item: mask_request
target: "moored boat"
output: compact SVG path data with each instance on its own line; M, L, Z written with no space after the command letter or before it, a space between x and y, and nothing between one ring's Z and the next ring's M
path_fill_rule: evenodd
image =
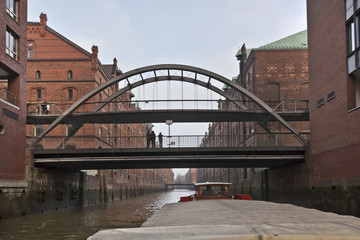
M179 202L185 202L195 200L199 200L220 199L232 199L251 200L251 196L250 195L240 194L235 194L233 198L231 194L230 193L230 187L231 183L225 182L206 182L202 183L195 183L195 194L189 196L181 197Z

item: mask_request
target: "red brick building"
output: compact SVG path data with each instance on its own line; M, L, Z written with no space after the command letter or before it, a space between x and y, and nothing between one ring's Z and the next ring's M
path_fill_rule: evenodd
M310 108L311 146L309 167L310 185L314 192L318 192L316 205L320 208L360 216L360 193L359 189L360 183L360 76L359 51L360 41L359 20L360 6L358 1L351 0L341 1L329 1L323 0L311 1L307 0L309 43L309 69L310 91ZM318 195L323 194L322 200Z
M90 53L57 32L47 25L47 15L42 13L40 17L40 22L29 22L27 29L28 36L27 43L27 92L28 114L59 114L65 110L78 99L101 84L122 73L118 68L116 59L110 64L102 64L98 58L98 46L93 46ZM145 124L86 124L78 130L72 138L63 145L62 140L69 135L74 126L68 125L59 125L53 130L35 147L46 148L54 148L58 147L69 148L93 148L146 147L146 138L141 136L145 136ZM121 198L119 191L126 195L135 196L139 194L140 188L153 187L157 185L160 190L162 183L173 180L173 172L169 169L130 169L128 170L102 170L99 174L107 177L100 178L101 186L109 186L104 195L104 200L109 199L108 194L115 199ZM126 111L136 107L129 103L133 93L128 92L104 107L102 111ZM89 100L90 104L85 104L76 111L82 112L91 111L100 102L118 90L118 85L116 84L98 94L93 98ZM38 136L47 126L37 125L33 126L29 125L27 129L27 136ZM97 175L99 171L85 171L91 175Z
M25 128L26 120L26 39L27 13L27 0L15 0L11 1L0 1L0 36L0 98L0 184L0 188L15 187L26 187L26 160L25 156L26 148Z
M28 61L27 71L28 75L27 83L28 101L28 110L29 114L59 114L67 109L67 107L91 90L116 75L122 72L118 70L116 58L111 66L101 64L98 58L98 47L93 45L91 54L52 29L47 26L47 15L41 14L39 23L28 23L28 39L27 43ZM86 136L85 146L79 146L80 141L70 140L66 146L79 147L110 147L120 143L116 137L120 136L121 130L128 132L128 126L94 124L96 125L86 125L77 131L76 135ZM61 136L57 139L45 141L41 143L42 147L50 147L45 144L55 147L61 143L61 139L68 133L73 126L60 125L49 134L51 136ZM108 96L119 89L116 84L96 96L89 101L95 104L88 104L81 107L78 111L91 111L97 102L100 102ZM28 135L38 136L47 126L35 125L37 126L28 126L27 131ZM128 104L109 104L108 109L129 109ZM135 130L131 129L130 134L133 132L141 133L142 129L140 126L135 126ZM130 93L123 97L129 101ZM81 138L81 145L85 141Z
M308 68L307 31L305 30L258 48L248 49L243 45L236 55L239 61L239 66L240 72L238 76L233 78L233 81L250 91L264 101L273 108L279 106L291 111L296 107L298 109L307 109L309 97L308 90ZM289 132L280 123L264 121L260 123L250 122L222 122L214 123L209 126L209 136L216 136L216 139L221 141L222 146L231 146L235 147L250 146L255 144L255 137L257 138L256 142L263 141L268 141L267 137L262 139L256 134L270 132L274 133ZM206 181L210 180L215 181L251 182L251 175L257 171L254 169L198 169L198 181ZM224 88L230 95L239 100L249 109L255 109L256 105L252 102L247 97L224 86ZM309 124L306 122L292 122L291 126L299 132L309 132ZM287 141L292 142L296 139L288 136L282 140L282 144L286 144ZM235 106L224 103L219 107L224 108L231 109ZM214 143L205 141L211 147ZM210 137L209 140L214 139Z

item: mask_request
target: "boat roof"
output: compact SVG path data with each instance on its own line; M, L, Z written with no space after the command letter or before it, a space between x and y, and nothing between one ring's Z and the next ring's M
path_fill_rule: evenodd
M203 183L195 183L195 186L199 186L214 185L229 185L233 183L223 182L205 182Z

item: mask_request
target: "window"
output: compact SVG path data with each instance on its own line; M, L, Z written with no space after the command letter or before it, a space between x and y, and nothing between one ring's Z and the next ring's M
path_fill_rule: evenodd
M73 78L73 72L70 70L69 69L67 76L68 74L67 78L68 76L68 80L72 80Z
M19 37L13 32L8 28L6 31L6 53L12 57L13 59L18 60L18 41Z
M317 107L319 107L323 105L324 103L324 99L325 98L321 97L317 100Z
M42 125L35 125L34 130L34 136L38 136L42 133L43 129L42 130Z
M355 50L356 46L355 29L355 25L353 19L352 21L348 23L347 27L348 41L348 54L352 53Z
M37 80L41 80L41 73L38 69L36 72L36 78Z
M334 90L330 92L327 94L327 101L329 101L335 98L335 91Z
M355 81L355 86L356 96L355 94L356 98L356 107L360 107L360 81L359 79Z
M43 99L42 98L42 90L40 89L36 89L36 93L37 95L36 99L39 100Z
M28 49L28 58L31 59L33 58L33 50L32 49Z
M68 100L73 100L73 89L68 89Z
M18 21L18 2L20 1L16 0L6 0L6 11L11 17L17 21Z
M73 130L73 126L70 124L69 123L66 127L66 136L70 136L69 135L72 131Z

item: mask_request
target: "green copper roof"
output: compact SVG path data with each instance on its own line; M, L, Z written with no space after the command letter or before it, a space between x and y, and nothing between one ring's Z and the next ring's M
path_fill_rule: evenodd
M257 48L256 50L273 50L292 49L307 49L308 44L307 39L307 30L305 30L289 36Z
M252 49L248 48L246 49L247 55L248 56L249 56L251 52ZM241 50L240 48L235 56L237 57L242 54Z
M259 48L247 49L247 56L249 56L252 49L253 50L276 50L297 49L307 49L308 45L307 38L307 30L305 30L286 37L260 47ZM237 57L242 54L240 49L239 49L235 56Z

